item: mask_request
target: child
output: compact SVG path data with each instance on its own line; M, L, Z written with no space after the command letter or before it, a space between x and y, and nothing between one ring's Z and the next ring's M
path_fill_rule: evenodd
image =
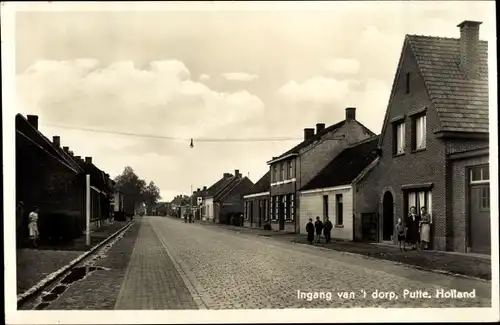
M399 247L401 251L406 251L406 229L402 223L402 219L400 218L399 218L396 225L396 232L397 234ZM403 247L401 247L402 245L403 243Z

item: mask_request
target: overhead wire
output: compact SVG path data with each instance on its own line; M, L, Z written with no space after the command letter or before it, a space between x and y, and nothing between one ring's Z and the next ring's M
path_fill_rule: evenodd
M302 138L286 137L273 137L251 138L203 138L205 137L195 138L197 137L184 138L169 136L149 134L143 134L130 132L114 131L71 126L44 123L44 125L52 127L90 132L120 135L138 137L160 139L164 140L181 141L188 141L193 140L197 142L209 142L213 143L230 142L266 142L283 141L287 141L302 140Z

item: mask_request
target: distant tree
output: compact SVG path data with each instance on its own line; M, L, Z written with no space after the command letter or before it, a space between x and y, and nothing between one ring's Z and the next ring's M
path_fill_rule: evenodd
M125 207L125 211L129 212L133 212L137 208L144 202L144 197L146 186L146 182L138 176L130 166L126 166L122 174L115 178L116 188L123 194L125 198L124 203Z
M157 187L153 181L149 181L151 182L146 186L145 186L143 194L144 203L146 204L148 214L151 215L153 206L158 203L158 200L161 199L160 193L160 189Z

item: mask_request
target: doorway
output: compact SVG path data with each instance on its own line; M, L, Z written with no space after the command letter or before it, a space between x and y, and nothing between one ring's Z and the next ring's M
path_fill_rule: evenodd
M284 230L285 226L285 217L284 213L285 209L285 205L284 201L283 196L280 196L279 199L279 216L278 214L279 222L279 229L280 231Z
M469 225L470 242L471 252L483 254L491 254L491 241L490 218L490 188L489 184L483 184L479 185L470 185L469 208Z
M392 194L390 191L386 191L383 197L383 212L382 210L383 216L383 241L391 241L394 231L394 202Z

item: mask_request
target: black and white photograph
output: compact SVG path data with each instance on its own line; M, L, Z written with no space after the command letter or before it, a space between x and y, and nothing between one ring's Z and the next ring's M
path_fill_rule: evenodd
M499 321L497 36L495 1L250 1L12 2L1 3L2 55L2 139L3 160L4 294L6 324L281 323Z

